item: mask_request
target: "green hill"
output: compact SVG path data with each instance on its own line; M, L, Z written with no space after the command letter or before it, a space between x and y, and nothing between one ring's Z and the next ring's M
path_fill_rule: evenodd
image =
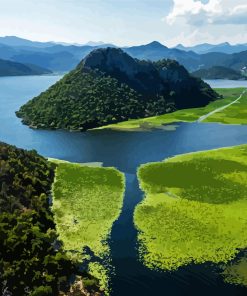
M34 75L39 75L52 73L51 71L35 65L29 64L25 64L14 62L8 60L4 60L0 59L0 76L15 76Z
M221 66L215 66L208 69L203 69L193 72L192 75L199 78L206 79L221 79L240 80L246 80L246 77L241 74L241 72L225 67Z
M16 116L22 117L23 123L38 128L45 128L79 130L84 130L130 119L141 118L167 113L177 109L204 106L217 98L217 94L205 83L201 80L190 76L186 69L175 61L165 60L154 62L141 61L134 59L120 49L106 48L93 51L72 71L50 88L21 107Z

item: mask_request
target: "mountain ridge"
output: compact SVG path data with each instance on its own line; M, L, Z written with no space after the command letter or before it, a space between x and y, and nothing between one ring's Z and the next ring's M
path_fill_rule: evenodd
M232 54L221 52L211 52L200 54L190 50L194 48L183 48L182 44L179 48L169 48L157 41L154 41L145 45L126 47L120 48L123 50L134 58L145 60L157 61L161 59L171 59L176 60L181 64L186 67L187 70L193 72L202 68L209 68L213 66L222 66L231 68L235 70L240 71L247 66L247 50ZM109 47L109 44L104 44L95 46L85 45L65 45L57 43L49 43L49 46L43 46L39 47L30 45L31 40L28 44L20 46L10 46L2 43L0 38L0 58L22 63L31 63L41 67L47 68L55 72L63 72L72 70L84 57L92 51L98 48L105 48ZM206 43L201 45L205 49L213 46ZM223 43L218 46L228 46L228 43ZM110 45L111 47L118 48L114 45Z
M53 73L50 70L40 67L36 65L28 64L24 64L7 60L0 59L0 76L17 76L36 75L40 75Z
M193 72L192 75L199 78L204 79L220 79L239 80L247 80L247 77L245 76L239 71L234 70L230 68L219 66L215 66L207 69L203 69Z

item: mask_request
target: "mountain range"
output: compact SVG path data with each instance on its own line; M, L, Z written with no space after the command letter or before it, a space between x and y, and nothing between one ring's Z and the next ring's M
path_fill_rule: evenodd
M121 49L134 58L155 61L162 59L172 59L177 61L185 67L188 71L193 72L202 69L206 69L215 66L221 66L230 68L239 71L246 71L247 64L247 45L231 45L227 43L216 45L206 44L202 44L194 47L188 48L179 45L175 48L169 48L158 42L155 41L145 45L126 47ZM0 59L10 60L15 62L33 64L50 70L54 72L66 72L71 70L88 54L92 51L98 48L115 47L115 45L110 44L106 44L102 42L96 43L89 42L89 44L83 45L77 45L63 44L51 42L36 42L16 37L0 37ZM246 49L245 51L230 53L229 52L242 50ZM222 50L222 52L217 51Z
M179 49L185 51L192 51L199 54L203 54L207 53L216 52L225 53L229 54L236 53L247 50L247 43L245 44L241 44L231 45L230 43L226 42L225 43L221 43L216 45L207 43L199 44L194 46L188 47L183 46L182 44L179 44L174 48Z

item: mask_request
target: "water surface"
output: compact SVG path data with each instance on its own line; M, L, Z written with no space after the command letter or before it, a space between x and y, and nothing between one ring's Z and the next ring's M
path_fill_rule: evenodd
M221 79L217 79L215 80L204 80L213 88L230 88L243 87L247 87L247 80L233 80Z
M114 265L116 269L116 274L112 279L113 295L119 296L158 295L178 296L219 295L235 296L240 295L247 295L246 289L226 284L222 280L218 275L217 268L209 264L200 266L191 266L179 269L176 273L151 271L144 267L138 260L136 240L136 231L133 225L133 214L136 204L142 200L142 193L139 188L136 176L137 167L141 164L154 161L159 161L178 154L229 146L247 143L247 126L195 123L178 123L176 130L157 130L142 132L127 132L104 130L91 131L83 133L60 131L33 130L21 124L21 120L15 117L15 112L21 105L47 88L61 77L57 76L31 76L29 77L14 77L0 78L0 140L26 149L35 149L44 156L79 162L102 162L104 166L114 166L126 174L126 191L123 210L120 217L113 227L110 240L110 244Z

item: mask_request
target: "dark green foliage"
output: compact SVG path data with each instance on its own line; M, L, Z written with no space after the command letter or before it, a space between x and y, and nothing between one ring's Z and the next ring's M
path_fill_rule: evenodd
M196 71L192 73L193 76L205 79L221 79L240 80L244 80L247 78L239 71L237 71L230 68L219 66L214 66L214 67L207 69L203 69Z
M0 198L1 208L0 223L0 273L1 289L7 288L13 295L58 295L59 290L66 290L69 286L69 280L72 274L75 273L75 266L67 257L58 243L52 214L49 208L49 194L54 175L54 171L50 163L33 151L28 152L0 142L0 183L1 187Z
M201 80L190 76L186 69L175 61L163 60L156 63L135 60L118 48L97 49L90 54L72 71L50 88L21 107L17 114L25 123L32 127L57 129L84 130L131 119L149 117L171 112L177 109L204 106L213 100L217 98L217 94L206 84Z
M94 71L86 73L81 73L78 69L73 71L49 89L23 106L17 114L23 118L24 123L37 126L38 128L42 127L70 129L86 129L107 124L107 123L127 120L129 118L135 118L137 114L140 116L144 111L144 107L141 103L141 97L135 91L131 89L125 84L118 84L118 81L108 76L104 76Z

